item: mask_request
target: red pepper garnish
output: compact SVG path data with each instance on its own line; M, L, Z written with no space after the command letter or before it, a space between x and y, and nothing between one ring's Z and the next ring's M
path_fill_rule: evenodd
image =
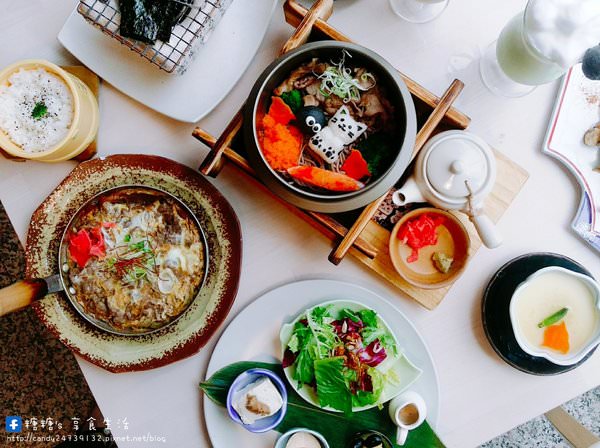
M104 238L100 227L96 227L90 231L90 235L91 243L90 254L95 256L101 258L105 256L105 247Z
M138 265L141 266L142 264L143 256L139 256L127 259L118 260L114 265L114 267L118 276L121 277L125 276L131 267Z
M418 260L418 250L426 246L431 246L437 244L437 234L436 229L445 222L444 216L437 216L428 213L424 213L418 217L410 220L403 225L398 234L398 238L400 239L412 249L411 255L407 258L407 262L411 263Z
M104 239L100 225L90 231L83 229L76 233L72 233L69 237L69 246L68 248L71 259L75 261L80 268L84 268L92 255L100 258L105 256L105 246Z
M75 261L80 268L85 267L90 257L91 241L89 235L87 231L82 229L78 233L70 235L69 240L69 252L71 259Z
M354 179L359 180L371 176L367 163L363 157L361 152L357 150L353 149L350 154L346 159L343 164L341 168L348 176Z

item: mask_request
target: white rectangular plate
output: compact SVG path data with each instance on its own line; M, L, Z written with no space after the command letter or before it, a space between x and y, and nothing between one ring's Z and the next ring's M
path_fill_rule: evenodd
M266 32L273 11L277 0L234 0L207 43L195 49L196 54L184 74L180 75L166 73L87 22L74 10L60 32L58 38L62 45L90 69L128 96L161 113L177 120L193 123L204 117L227 95L242 75L252 60Z
M600 172L594 171L594 168L600 166L600 149L584 146L583 139L584 133L590 128L600 121L600 82L587 79L583 74L580 63L570 69L565 76L559 92L544 144L543 151L547 154L561 161L573 174L581 186L582 190L581 201L576 215L572 223L573 229L593 247L600 252Z

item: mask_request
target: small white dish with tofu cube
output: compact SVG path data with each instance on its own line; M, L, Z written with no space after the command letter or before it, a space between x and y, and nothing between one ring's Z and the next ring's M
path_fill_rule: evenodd
M282 421L287 409L287 391L284 383L275 373L269 370L256 368L245 371L236 378L230 387L227 397L227 407L228 413L232 420L240 424L249 431L255 433L266 432L275 428Z

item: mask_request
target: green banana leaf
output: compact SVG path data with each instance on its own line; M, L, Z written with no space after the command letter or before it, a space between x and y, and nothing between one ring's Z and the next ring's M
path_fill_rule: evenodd
M326 439L332 448L344 448L349 446L353 435L360 431L369 430L377 430L387 435L390 440L395 441L396 427L389 417L386 404L383 409L373 408L365 411L357 412L347 416L341 413L327 412L308 403L297 394L289 384L287 384L288 400L287 412L282 422L276 429L280 434L296 427L304 427L312 429L322 434ZM269 363L244 361L229 365L215 372L210 378L199 385L202 390L212 401L221 406L225 406L227 394L230 386L237 376L248 369L261 368L271 370L284 379L284 374L281 365ZM444 446L427 422L410 432L404 448L444 448Z

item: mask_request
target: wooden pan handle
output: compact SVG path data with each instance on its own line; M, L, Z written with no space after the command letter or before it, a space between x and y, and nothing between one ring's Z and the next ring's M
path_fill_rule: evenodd
M284 45L280 53L280 54L284 54L306 43L309 37L314 25L318 19L327 20L331 15L333 11L333 0L317 0L304 17L294 33Z
M0 316L8 314L21 309L29 305L33 302L45 296L48 290L46 281L42 279L31 279L19 281L0 290Z

